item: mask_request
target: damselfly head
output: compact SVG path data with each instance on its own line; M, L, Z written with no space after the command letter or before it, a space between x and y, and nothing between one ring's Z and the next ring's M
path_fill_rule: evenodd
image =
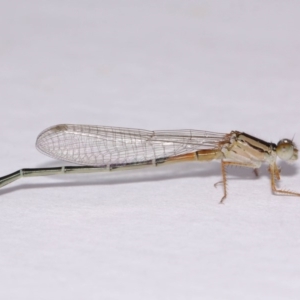
M296 146L293 142L292 140L287 139L283 139L279 141L276 148L276 152L279 158L280 158L285 161L289 162L293 162L298 159L298 150Z

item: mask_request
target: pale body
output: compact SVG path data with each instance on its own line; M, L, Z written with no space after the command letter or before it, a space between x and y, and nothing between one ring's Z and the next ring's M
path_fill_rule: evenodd
M286 161L293 162L298 158L298 151L292 140L284 139L277 144L269 143L244 133L236 131L226 134L195 130L183 130L151 131L136 129L86 125L77 125L63 124L51 127L43 131L37 138L36 146L41 152L52 157L81 165L82 166L65 166L52 168L22 169L13 173L0 178L0 187L22 177L50 175L72 173L81 173L118 170L148 166L157 166L169 163L197 160L202 161L220 160L222 173L224 192L221 202L227 197L227 191L226 166L233 165L258 169L263 162L268 164L271 177L271 188L274 193L289 195L300 196L300 193L277 189L275 183L280 177L280 171L276 163L277 156Z

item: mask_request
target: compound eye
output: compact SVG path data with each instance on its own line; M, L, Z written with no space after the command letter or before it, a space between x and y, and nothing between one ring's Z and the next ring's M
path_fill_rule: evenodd
M279 158L286 161L293 160L294 160L293 155L294 157L294 145L292 141L288 139L283 139L278 142L276 152Z

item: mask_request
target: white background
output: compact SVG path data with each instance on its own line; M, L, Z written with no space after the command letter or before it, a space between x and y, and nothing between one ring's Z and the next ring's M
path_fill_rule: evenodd
M293 138L300 144L299 105L300 85L300 6L299 1L181 1L177 0L121 1L96 0L4 1L0 4L0 138L1 174L5 175L24 167L58 166L62 163L43 156L34 147L36 137L44 128L61 123L96 124L149 129L202 129L219 132L242 131L276 143L282 137ZM229 168L229 195L224 205L218 205L223 190L212 185L221 179L219 162L207 164L194 163L118 173L30 178L21 180L0 189L0 299L173 299L300 299L300 197L272 196L266 165L262 169L257 180L250 169ZM282 187L300 191L299 165L282 164Z

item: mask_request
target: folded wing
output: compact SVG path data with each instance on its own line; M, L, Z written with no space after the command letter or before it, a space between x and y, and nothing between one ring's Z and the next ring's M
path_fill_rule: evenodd
M151 131L138 129L85 125L79 125L64 124L51 127L43 131L38 137L36 143L37 148L43 153L54 158L82 165L97 166L108 164L124 164L169 157L194 152L201 149L211 149L220 147L220 144L226 139L226 134L216 133L197 130L183 130Z

